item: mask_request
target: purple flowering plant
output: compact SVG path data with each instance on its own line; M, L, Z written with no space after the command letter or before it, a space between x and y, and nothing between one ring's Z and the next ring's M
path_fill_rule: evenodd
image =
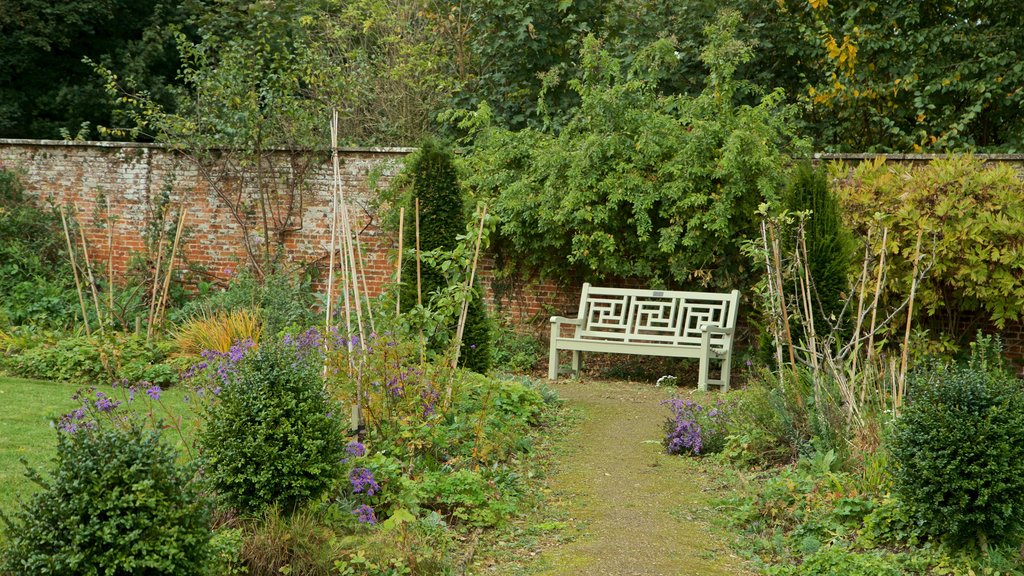
M669 454L686 454L699 455L719 452L724 448L729 431L731 405L720 399L712 405L705 406L690 399L674 398L661 402L670 408L672 415L666 422L664 444Z
M108 426L126 430L136 426L142 426L158 432L168 428L175 429L191 460L192 456L190 443L186 441L182 424L184 416L169 409L162 399L163 390L160 386L146 381L131 384L124 380L113 382L108 391L94 386L78 389L71 399L79 403L77 407L59 418L55 425L59 431L68 434L76 434L85 430L95 430Z

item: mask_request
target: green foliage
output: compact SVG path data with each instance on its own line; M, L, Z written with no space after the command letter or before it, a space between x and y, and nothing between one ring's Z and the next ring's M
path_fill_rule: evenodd
M0 137L11 138L67 139L88 137L91 125L117 125L120 121L112 102L105 96L102 81L83 60L87 58L130 75L134 89L148 91L155 100L172 107L175 101L173 85L178 63L178 55L169 31L173 25L182 23L185 18L185 3L178 0L99 0L56 5L39 0L6 3L0 14L0 102Z
M846 151L942 151L980 148L1019 151L1024 143L1020 110L1024 95L1018 88L1024 80L1024 67L1018 58L1024 47L1024 39L1017 33L1024 21L1013 0L970 0L938 4L884 0L867 5L856 1L809 2L789 0L772 7L782 13L782 25L794 29L800 38L789 49L789 60L797 60L810 71L802 83L789 85L809 105L809 127L823 148Z
M894 488L900 499L911 507L917 519L935 536L947 535L958 542L978 539L983 546L987 540L998 541L1014 535L1024 521L1024 393L1019 382L1003 370L1001 364L1001 347L988 338L980 338L970 360L963 366L933 366L913 375L909 385L910 402L896 421L890 444L894 465Z
M29 323L51 327L61 327L72 321L76 313L71 277L60 219L55 210L38 208L29 201L17 174L0 166L0 324L20 325Z
M923 316L937 318L946 333L957 334L962 316L973 311L982 312L999 327L1021 318L1020 311L1024 309L1024 252L1016 248L1024 242L1024 185L1012 167L1005 165L986 166L981 160L968 156L957 156L931 162L923 166L889 165L882 161L866 162L854 168L852 176L839 191L845 214L855 232L863 236L873 227L876 254L880 249L881 237L878 226L889 226L887 258L892 264L882 296L892 302L901 301L909 295L917 234L923 229L922 266L931 265L927 275L918 287L914 309ZM838 165L835 170L845 177L846 166Z
M108 427L83 428L76 432L59 434L55 470L49 479L31 471L29 477L43 488L16 512L7 529L6 549L0 557L0 570L13 575L142 573L151 574L204 574L210 537L208 511L191 481L191 472L176 464L176 453L161 441L159 434L136 425L124 429Z
M573 278L635 278L654 286L708 285L731 288L746 279L747 266L738 249L742 241L757 231L756 208L762 201L775 198L782 185L780 166L787 164L787 152L798 147L792 131L792 110L782 104L782 92L767 93L756 105L735 105L733 99L740 87L733 77L738 66L750 60L753 50L735 36L739 15L728 13L707 29L708 41L701 58L710 69L704 91L696 97L668 96L659 92L659 79L675 73L674 45L666 39L643 48L629 64L612 57L595 38L588 38L581 52L582 78L570 84L582 102L560 131L529 129L513 132L491 125L492 110L483 106L463 123L475 131L475 146L465 160L467 184L481 195L493 198L493 211L500 218L498 247L502 261L517 269L535 270L547 277L567 281Z
M236 372L229 372L216 399L209 406L199 441L205 463L206 476L212 487L221 492L231 506L246 512L257 511L275 502L288 512L325 492L340 473L340 461L343 455L341 411L325 392L321 363L315 349L306 350L301 346L278 344L267 338L257 350L250 350L238 364Z
M144 381L164 387L174 385L178 380L178 370L168 364L168 347L164 344L147 342L144 335L127 334L108 332L85 336L57 336L43 334L22 340L17 350L10 350L8 356L0 356L0 367L11 374L22 377L65 382L83 383L112 382L123 379L132 382Z
M419 199L419 247L421 252L450 252L456 249L466 229L465 195L460 185L451 152L434 141L427 140L407 167L412 177L412 188L406 212L415 218L413 199ZM490 324L478 285L474 287L470 294L461 296L470 298L460 353L460 365L481 373L489 369L492 362ZM424 305L428 308L438 308L437 297L449 287L450 275L445 268L451 263L422 260L420 265L421 291ZM403 281L401 301L405 312L413 309L417 302L417 270L415 258L406 258L403 267ZM432 338L430 344L437 352L443 351L451 336L444 333ZM416 229L414 225L406 227L405 247L417 247ZM457 321L462 306L460 302L453 321ZM450 326L446 332L455 332Z
M827 172L806 162L797 165L792 175L784 197L786 209L794 213L810 212L803 226L807 254L806 261L813 284L812 301L816 334L828 334L832 327L838 327L841 333L845 326L843 308L850 291L849 278L853 254L853 242L848 231L843 228L838 201L830 189ZM797 302L796 298L791 295L791 302ZM848 315L854 311L847 310Z
M454 471L444 471L426 476L420 483L419 489L423 499L422 504L440 513L452 522L479 527L491 527L500 523L516 510L514 505L486 478L479 472L465 469Z
M528 372L536 366L544 352L540 340L532 334L518 332L507 326L497 327L494 345L494 364L496 369L507 372L517 373Z

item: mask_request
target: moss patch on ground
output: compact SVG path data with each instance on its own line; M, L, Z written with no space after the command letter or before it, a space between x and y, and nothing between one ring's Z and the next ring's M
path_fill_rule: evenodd
M668 410L661 403L676 391L644 384L572 380L553 386L570 404L584 413L580 423L563 440L566 448L562 460L550 479L552 516L562 518L575 537L570 542L541 551L527 572L547 576L586 574L591 575L733 575L750 573L741 559L728 549L732 537L713 521L717 515L713 501L733 495L741 483L729 470L709 460L666 455L660 443Z

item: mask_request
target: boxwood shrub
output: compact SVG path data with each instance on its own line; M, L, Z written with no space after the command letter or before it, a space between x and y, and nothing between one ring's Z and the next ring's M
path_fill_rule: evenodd
M0 550L0 574L20 575L113 574L191 575L204 573L211 535L208 508L193 487L191 470L177 464L175 451L161 440L158 433L133 424L125 428L110 427L84 427L73 433L61 432L58 437L56 469L48 479L30 470L29 477L43 487L10 518L6 518L6 550Z
M895 466L894 487L898 497L910 507L926 530L935 536L948 535L959 544L974 540L983 545L987 541L1001 540L1021 527L1024 519L1024 394L1020 382L1002 370L998 358L998 348L983 340L968 363L954 366L931 366L912 377L909 388L910 402L895 423L890 445Z

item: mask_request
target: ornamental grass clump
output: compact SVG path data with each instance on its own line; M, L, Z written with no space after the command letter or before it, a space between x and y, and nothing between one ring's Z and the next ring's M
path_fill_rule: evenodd
M673 414L665 423L666 436L663 442L669 454L686 454L699 455L719 452L725 447L729 422L728 405L720 399L713 406L706 408L700 404L688 399L675 398L662 402L670 407Z
M935 537L951 537L958 544L974 541L984 548L989 541L997 542L1015 534L1024 526L1024 393L1020 382L1002 370L999 344L987 339L980 339L970 361L964 365L930 367L912 377L909 388L910 402L896 421L889 446L894 465L893 486L900 500L908 505L919 523Z
M0 573L9 575L122 574L187 575L204 574L211 534L208 507L195 488L192 469L176 464L176 452L161 440L159 431L145 429L138 421L127 420L125 426L116 426L107 420L82 418L83 424L59 431L55 471L47 478L30 469L27 476L43 488L10 517L6 518L6 549L0 549ZM117 409L117 400L97 395L96 410L107 413Z
M241 358L218 358L219 362L207 361L205 369L215 395L205 414L206 423L199 438L204 463L205 477L232 507L244 512L255 512L275 502L287 513L324 493L340 475L345 449L340 409L326 392L322 373L323 359L320 339L307 334L299 338L288 338L286 342L263 342L260 347L241 350Z

